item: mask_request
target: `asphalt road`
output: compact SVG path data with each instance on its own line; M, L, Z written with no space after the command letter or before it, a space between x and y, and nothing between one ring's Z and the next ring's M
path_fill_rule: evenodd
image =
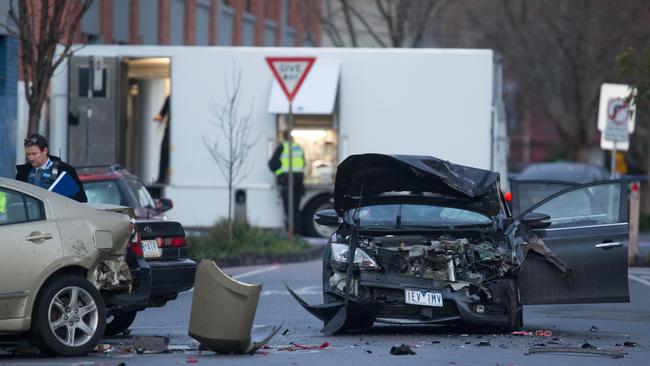
M374 365L533 365L648 365L650 345L650 268L630 268L630 282L631 303L548 306L527 306L524 310L525 331L550 330L554 335L550 337L522 336L482 333L446 327L409 327L381 326L359 333L342 336L326 337L320 333L321 323L305 311L289 296L284 287L285 280L308 302L320 302L320 260L302 263L249 267L227 268L225 272L242 281L264 285L255 320L256 325L277 325L284 322L282 329L270 343L270 348L251 356L222 355L197 351L197 343L187 335L192 293L187 291L163 308L145 310L138 315L130 335L103 340L112 347L110 352L92 354L86 357L69 359L60 358L48 359L26 356L19 358L0 358L0 363L16 365L117 365L123 362L127 365L230 364L273 365L333 365L337 363ZM586 343L605 349L624 349L624 358L615 359L600 355L556 353L546 354L529 354L529 347L536 345L547 347L580 347ZM186 350L163 354L139 354L120 352L129 349L134 336L154 336L168 336L171 348ZM409 344L416 355L394 356L389 353L391 345ZM325 349L288 351L291 343L318 347L326 342L330 343Z

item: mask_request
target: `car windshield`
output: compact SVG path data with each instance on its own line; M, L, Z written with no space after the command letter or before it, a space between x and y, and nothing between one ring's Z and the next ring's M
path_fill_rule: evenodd
M433 228L462 226L473 225L486 225L492 223L491 217L472 211L457 208L431 205L413 204L386 204L380 205L362 206L358 211L361 228L391 229L398 228ZM352 218L357 209L347 211L348 218Z
M121 194L116 181L112 181L107 181L84 182L83 186L89 203L101 203L119 205L126 205Z
M149 192L143 184L139 180L133 179L127 179L126 182L130 189L136 196L140 208L141 207L151 207L149 208L155 207L155 203Z

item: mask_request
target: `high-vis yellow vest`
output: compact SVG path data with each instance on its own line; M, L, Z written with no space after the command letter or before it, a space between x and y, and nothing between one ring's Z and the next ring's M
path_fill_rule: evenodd
M301 146L299 144L293 143L292 146L292 171L295 173L303 173L305 164L304 157L304 153ZM276 176L290 172L289 171L289 142L283 142L283 151L280 157L281 167L275 171Z
M0 214L6 214L6 205L7 207L6 193L4 192L0 192Z

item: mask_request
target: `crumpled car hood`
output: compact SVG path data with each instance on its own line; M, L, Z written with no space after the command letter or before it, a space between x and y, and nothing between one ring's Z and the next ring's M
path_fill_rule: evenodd
M491 215L499 214L500 208L498 191L499 179L499 173L451 163L431 156L368 154L349 156L337 167L334 196L334 205L338 214L342 215L345 211L359 206L359 200L389 192L401 192L406 191L432 193L442 195L446 198L458 200L464 202L464 206L471 207Z

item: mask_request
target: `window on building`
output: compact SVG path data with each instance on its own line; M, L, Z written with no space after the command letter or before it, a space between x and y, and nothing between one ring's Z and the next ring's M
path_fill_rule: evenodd
M112 4L112 22L113 40L119 43L128 43L129 39L129 0L114 0Z
M153 45L158 44L158 1L144 0L139 0L138 7L138 27L142 44L147 45Z
M210 0L198 0L196 4L196 18L195 23L196 45L209 45L209 33L210 11Z
M170 34L170 45L184 45L184 29L185 7L185 1L181 0L172 0L171 5L171 11Z

